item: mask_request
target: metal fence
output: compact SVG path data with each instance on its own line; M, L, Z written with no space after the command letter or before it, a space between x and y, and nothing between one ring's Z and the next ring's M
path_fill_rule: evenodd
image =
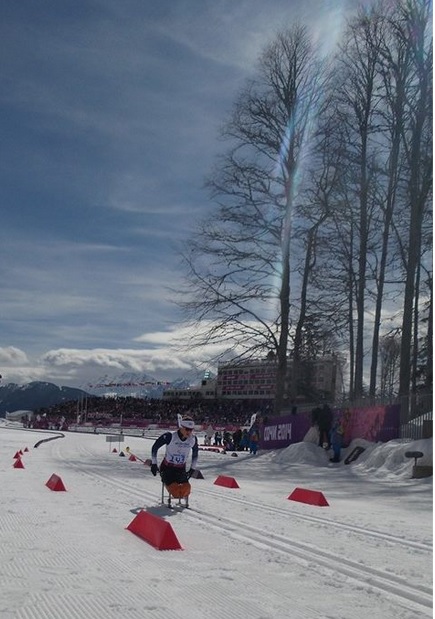
M433 433L433 393L417 394L404 395L400 400L400 438L403 439L417 440L432 437Z

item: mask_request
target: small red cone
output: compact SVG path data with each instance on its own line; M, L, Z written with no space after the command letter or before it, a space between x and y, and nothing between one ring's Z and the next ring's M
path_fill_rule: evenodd
M57 475L56 474L52 474L48 481L47 481L45 485L51 490L54 491L66 491L66 489L61 478Z
M14 463L13 466L13 468L20 468L24 469L25 468L20 458L17 458Z
M204 477L202 473L199 469L197 469L192 473L191 477L195 479L204 479Z
M130 524L125 528L143 539L158 550L183 550L183 549L170 523L159 517L146 511L142 510L137 515Z
M28 452L30 450L26 447L25 446L24 452Z
M297 488L289 495L288 499L291 500L317 506L329 506L329 504L324 496L322 492L306 489L301 488Z
M113 448L112 453L117 453L117 449L115 448Z
M137 461L136 457L132 454L131 454L129 458L128 457L129 461Z
M20 459L22 454L21 455L19 451L17 451L13 457L15 459Z
M233 488L239 488L239 486L235 478L221 475L215 480L214 484L226 487Z

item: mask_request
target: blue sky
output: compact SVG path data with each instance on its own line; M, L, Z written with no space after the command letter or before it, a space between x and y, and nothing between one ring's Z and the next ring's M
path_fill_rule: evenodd
M203 183L222 147L217 130L227 117L239 89L254 71L257 57L278 30L300 20L328 47L338 41L345 14L357 4L351 0L268 0L37 0L19 0L0 3L0 129L1 151L0 181L1 227L0 371L3 383L45 380L58 384L78 386L106 374L113 375L126 371L146 372L163 381L182 376L200 359L176 352L172 341L183 328L182 319L168 292L181 278L174 246L188 236L197 219L206 216L210 206Z

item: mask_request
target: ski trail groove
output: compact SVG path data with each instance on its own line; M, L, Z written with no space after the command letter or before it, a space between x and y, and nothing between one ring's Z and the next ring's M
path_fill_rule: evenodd
M297 519L301 521L318 523L333 528L347 530L351 532L355 532L362 535L380 539L412 548L429 552L433 551L433 544L409 540L387 533L352 525L345 523L307 514L302 514L295 512L288 512L292 519ZM282 509L251 501L239 497L229 496L225 500L265 510L270 513L283 514ZM198 492L221 500L221 495L217 492L211 490L199 488Z
M358 534L369 538L378 539L403 546L431 553L433 552L433 544L427 543L407 539L388 533L365 528L358 526L328 519L308 514L301 514L294 511L288 511L288 516L303 522L312 522L332 528L340 529ZM278 508L227 494L224 501L245 505L250 508L254 508L263 510L270 514L276 514L283 515L285 508ZM211 489L205 489L195 486L195 494L199 495L203 494L217 499L218 501L222 501L222 494ZM93 452L86 450L86 454L93 456ZM107 481L114 482L113 478L107 477ZM122 482L121 488L129 483ZM134 490L136 486L129 486Z
M233 613L238 616L254 616L259 609L257 602L251 606L246 601L240 602L238 592L240 586L248 587L262 587L262 580L258 580L253 583L251 576L246 574L242 576L238 575L237 582L233 582L231 575L231 568L217 568L224 583L224 592L222 586L207 592L207 600L204 612L206 616L213 601L218 609L223 593L231 600L231 608ZM113 478L99 472L90 471L81 464L69 461L67 465L94 481L103 482L109 489L115 489L125 495L131 503L131 496L136 496L142 500L147 497L155 504L160 495L160 483L158 487L158 493L144 492L135 486ZM307 611L311 619L333 619L331 615L326 615L305 603L302 604L291 596L287 600L287 604L292 606L292 619L305 619ZM264 619L273 619L274 615L270 613L269 606L270 600L264 603L261 616ZM275 600L281 600L280 605L284 604L285 594L280 590L276 589ZM183 582L183 594L186 594L187 585ZM240 585L240 578L243 578L244 583ZM227 570L229 575L221 574ZM279 607L281 617L283 609ZM273 586L269 586L269 590L273 590ZM197 582L193 588L197 589Z
M191 507L186 513L191 517L198 515L197 520L207 522L211 525L221 529L246 543L251 543L263 549L270 548L281 553L297 557L305 561L312 561L334 571L339 572L349 577L379 589L423 606L432 609L432 589L423 585L419 586L413 585L403 578L395 576L381 570L366 567L354 561L341 557L337 559L335 555L281 535L275 534L269 532L265 535L261 529L245 523L241 524L238 522L222 516L215 516Z
M190 518L228 534L246 544L250 544L262 550L271 550L275 552L297 558L305 563L310 562L320 565L330 571L341 574L358 582L417 606L419 611L433 608L432 589L423 585L414 585L403 578L396 576L375 568L366 567L355 561L342 557L338 559L336 555L305 543L280 535L264 531L253 526L200 510L193 507L183 512ZM134 485L124 480L117 480L100 473L90 472L82 466L69 462L72 466L91 478L96 478L130 496L134 495L142 499L148 497L152 500L157 501L159 492L153 493L138 488ZM234 497L225 497L225 499L246 504L252 508L258 508L269 511L272 515L277 512L282 514L282 510L271 508L257 503ZM406 540L385 534L369 531L368 535L375 533L385 539L400 543ZM309 516L308 520L320 521L326 525L335 525L330 520L318 518ZM199 493L210 494L222 501L222 496L208 490L200 490ZM416 544L419 549L430 550L429 546L422 544ZM341 523L345 529L353 530L352 526ZM366 533L364 529L358 532Z

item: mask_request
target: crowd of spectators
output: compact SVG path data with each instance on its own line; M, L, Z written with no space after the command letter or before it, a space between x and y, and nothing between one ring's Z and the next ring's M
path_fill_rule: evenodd
M242 426L248 424L252 414L256 413L261 417L272 415L273 404L271 400L184 400L142 399L133 397L109 398L89 396L81 401L69 401L47 408L41 408L34 412L34 417L27 423L35 428L50 428L67 430L70 425L90 424L94 426L108 426L122 423L122 427L145 427L150 424L174 425L177 421L177 414L189 414L194 420L196 425Z

